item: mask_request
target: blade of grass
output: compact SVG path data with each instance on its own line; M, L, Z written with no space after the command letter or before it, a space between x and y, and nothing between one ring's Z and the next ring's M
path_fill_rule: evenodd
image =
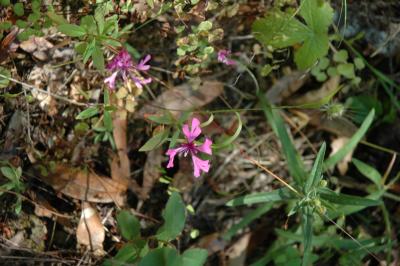
M326 160L323 167L325 171L330 168L337 164L340 161L353 149L354 149L364 136L371 125L373 121L375 112L373 108L363 122L361 126L357 131L344 146Z
M286 200L293 199L295 198L293 194L286 188L280 188L282 189L278 189L268 192L256 193L239 197L229 201L226 205L232 207L244 205L249 205L258 203L269 202L274 202Z
M321 147L314 162L314 164L309 176L305 185L304 191L305 193L309 192L311 188L317 186L321 179L322 175L322 171L324 156L325 156L326 146L325 142L324 142Z
M272 109L272 106L268 102L264 95L260 93L258 96L261 106L267 119L269 123L280 140L286 160L287 160L288 169L296 184L302 186L305 180L306 175L307 176L305 168L300 156L294 146L288 132L282 119L277 110Z

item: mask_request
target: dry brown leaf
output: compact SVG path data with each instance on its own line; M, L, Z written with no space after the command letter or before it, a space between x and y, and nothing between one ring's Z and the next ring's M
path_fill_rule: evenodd
M308 114L310 118L310 124L315 126L319 129L324 130L339 136L347 137L351 137L356 132L358 128L349 120L344 117L336 118L329 119L323 112L316 110L304 110L304 113Z
M48 60L48 50L53 49L54 45L42 37L31 36L28 40L24 41L20 44L21 49L22 49L27 52L30 53L36 58L42 61L44 61Z
M181 111L187 111L191 110L196 109L209 103L221 94L223 90L223 83L218 81L210 80L204 80L196 90L188 83L183 84L172 89L166 91L159 96L156 100L149 104L147 104L136 114L140 117L142 117L146 114L153 114L165 109L170 110L173 115L178 116Z
M287 99L287 103L291 105L300 105L314 103L318 102L331 95L337 91L340 81L340 77L338 76L334 76L328 80L318 89L310 91L298 97L294 97Z
M217 233L212 233L204 236L199 239L196 246L207 250L209 255L211 255L217 252L224 250L227 244L226 241L221 238L219 233L215 232Z
M103 244L105 237L105 232L103 224L101 223L101 219L96 209L86 202L82 203L82 211L80 220L76 231L76 235L78 244L83 245L93 251L95 255L99 255L100 256L105 254L103 248Z
M119 205L124 205L126 195L127 185L107 177L98 175L88 170L84 170L77 168L70 167L60 164L55 167L53 172L46 176L42 176L42 179L49 184L56 190L64 194L73 198L89 202L106 203L114 202Z
M354 149L352 149L337 165L337 169L338 169L341 175L347 174L346 173L348 169L348 164L351 162ZM349 138L345 137L340 137L331 142L331 148L332 150L330 155L331 156L334 154L349 142Z
M307 75L303 72L296 71L288 74L284 76L280 79L267 91L266 96L268 100L271 104L276 104L280 103L285 99L294 94L297 90L301 88L307 80Z
M249 244L251 236L251 233L246 233L230 246L231 247L227 250L226 255L229 260L228 265L233 266L243 266L245 265L246 255L247 248Z

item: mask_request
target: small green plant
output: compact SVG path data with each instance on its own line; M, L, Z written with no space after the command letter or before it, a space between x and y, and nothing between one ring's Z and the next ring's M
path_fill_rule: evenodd
M118 227L122 235L126 242L123 246L113 258L105 261L104 266L112 265L116 266L120 265L135 264L142 266L169 265L174 266L200 266L204 264L207 258L207 251L205 250L196 248L187 250L181 254L177 250L171 242L175 240L183 231L186 219L186 208L178 192L173 192L170 196L162 215L164 220L163 224L157 231L156 235L146 238L141 237L140 232L140 224L137 218L128 211L124 210L120 211L117 216ZM148 242L150 240L156 241L156 248L150 248Z
M14 206L15 213L18 214L21 212L22 204L22 199L21 195L25 190L25 186L22 181L21 178L22 174L22 170L21 167L16 168L9 164L5 164L7 165L1 167L0 170L2 174L7 180L7 182L1 185L0 188L0 195L4 194L7 191L14 191L17 198L17 200Z

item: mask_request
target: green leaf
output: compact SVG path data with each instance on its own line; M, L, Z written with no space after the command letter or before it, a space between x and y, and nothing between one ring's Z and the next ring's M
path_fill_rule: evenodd
M210 31L208 30L212 29L213 24L209 21L204 21L200 23L198 27L198 30L201 31Z
M266 213L271 210L273 206L273 202L268 202L268 203L260 205L259 207L252 211L244 217L241 221L234 225L223 235L223 239L228 241L241 229L245 227L253 221Z
M16 173L11 167L5 166L0 168L1 172L2 173L4 177L8 178L10 181L14 182L18 181L18 176L17 178Z
M382 178L381 174L373 167L355 158L353 158L352 161L360 173L361 173L371 181L379 188L383 187L382 186L381 182Z
M10 81L11 80L7 79L11 77L11 72L7 69L3 67L0 66L0 74L3 76L0 76L0 88L5 88L9 85Z
M363 137L366 133L368 129L371 125L373 121L375 111L372 109L364 121L361 126L357 131L343 147L334 154L327 159L324 163L324 171L334 166L335 165L345 157L350 151L356 147L358 143Z
M105 61L103 53L101 49L102 48L97 45L96 45L93 52L92 57L93 61L93 65L99 70L104 70L105 66Z
M46 13L46 14L52 22L58 25L64 24L68 24L68 22L64 17L59 15L54 12L54 9L51 10Z
M97 29L97 27L95 19L92 15L89 15L82 17L80 21L80 26L85 29L86 32L89 33L96 35Z
M319 194L321 198L330 202L331 203L342 205L364 206L368 207L380 205L382 203L380 200L376 200L350 195L345 194L341 193L337 193L327 188L320 188L319 190Z
M22 3L16 3L15 5L14 3L13 10L15 14L15 15L19 16L23 16L24 14L24 7Z
M138 237L140 233L140 224L137 218L128 211L127 210L123 210L118 213L117 217L118 226L121 232L121 235L127 240L132 240Z
M321 147L314 162L313 167L307 180L305 185L304 192L307 193L313 188L317 186L322 178L323 162L325 154L326 147L326 143L324 142Z
M84 28L80 26L72 24L63 24L58 26L58 30L68 36L73 37L81 37L87 34Z
M76 117L76 119L81 120L87 119L92 117L98 114L99 112L99 110L97 106L93 106L86 109L79 113Z
M109 111L105 111L104 113L104 117L103 119L104 125L106 129L108 132L112 132L113 130L113 126L111 112Z
M304 70L308 68L313 66L316 61L327 54L329 49L329 40L327 34L319 34L311 33L308 37L304 42L302 46L296 51L295 50L294 59L296 64L300 70Z
M253 34L257 40L258 40L266 46L270 45L274 48L285 48L304 41L304 32L308 31L307 27L296 19L294 18L292 14L286 13L279 11L275 11L269 15L264 18L259 19L254 22L252 28Z
M337 72L343 76L349 79L351 79L355 78L354 65L350 63L342 63L344 64L339 64L337 67Z
M310 208L311 207L306 207L303 214L303 219L302 223L303 227L304 249L302 265L307 266L309 263L312 247L312 236L313 230L312 232L313 218L312 212Z
M86 64L86 63L92 55L95 49L96 45L96 41L93 37L93 40L88 44L84 53L83 54L83 63Z
M180 266L181 264L180 258L178 252L174 249L166 247L162 247L164 248L158 248L151 251L142 259L138 265L139 266Z
M264 94L259 94L258 97L260 101L261 106L268 121L271 126L281 142L284 154L287 161L287 165L290 173L293 178L298 185L302 185L307 174L301 157L296 150L287 130L285 124L282 119L278 111L273 109L271 105L268 103L266 98Z
M152 115L145 118L149 119L151 121L155 122L159 124L171 125L175 123L175 121L173 117L170 112L165 112L164 114L160 116L161 115Z
M8 21L3 21L5 22L0 22L0 30L7 30L11 28L12 24L12 23Z
M0 0L0 5L5 6L9 6L10 4L10 0Z
M95 19L97 23L98 33L101 34L102 34L104 30L105 20L105 13L106 13L104 8L100 6L96 8L94 18Z
M365 66L364 61L360 58L358 57L354 59L354 64L357 70L361 70L365 68Z
M166 129L150 138L139 150L140 152L150 151L158 147L165 142L168 137L169 133L169 129Z
M223 140L222 142L213 144L212 147L215 149L221 149L226 147L230 145L233 141L237 139L237 138L241 132L242 128L242 122L239 113L235 112L236 115L238 119L238 123L239 123L237 128L234 134L231 136Z
M182 266L200 266L204 265L206 261L208 256L208 252L206 250L197 248L193 248L195 249L190 249L185 251L181 256L182 264Z
M300 14L306 22L309 27L316 33L321 33L326 34L328 31L328 29L332 22L334 13L334 12L328 1L314 0L302 0L300 10Z
M178 192L173 192L170 197L168 201L165 209L163 213L164 223L162 227L158 230L156 235L157 239L165 241L169 241L175 239L182 231L184 227L186 218L185 206Z
M121 248L115 256L114 258L106 260L103 265L106 266L123 266L125 265L134 263L139 256L140 250L141 250L136 244L132 243L127 243Z
M348 57L348 52L345 50L341 50L339 51L335 53L334 52L333 59L334 61L340 63L347 63Z
M226 205L231 207L243 205L249 205L258 203L269 202L285 201L293 199L295 199L295 196L286 188L281 188L268 192L264 192L251 194L239 197L232 200L226 203Z

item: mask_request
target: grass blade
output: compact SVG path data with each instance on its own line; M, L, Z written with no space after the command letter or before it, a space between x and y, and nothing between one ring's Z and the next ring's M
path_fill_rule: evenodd
M236 198L228 202L226 205L231 207L245 205L249 205L257 203L270 202L274 202L286 200L295 198L293 194L289 192L290 191L286 188L283 188L275 190L269 192L265 192L252 194Z
M324 142L321 147L318 153L316 158L312 169L305 185L304 192L306 193L310 191L313 187L317 186L320 181L322 177L323 163L324 158L326 149L326 143Z
M335 165L345 157L351 150L355 148L358 143L364 136L371 125L372 124L375 112L373 108L365 119L361 126L357 131L350 139L341 149L331 156L326 160L323 167L325 171Z

